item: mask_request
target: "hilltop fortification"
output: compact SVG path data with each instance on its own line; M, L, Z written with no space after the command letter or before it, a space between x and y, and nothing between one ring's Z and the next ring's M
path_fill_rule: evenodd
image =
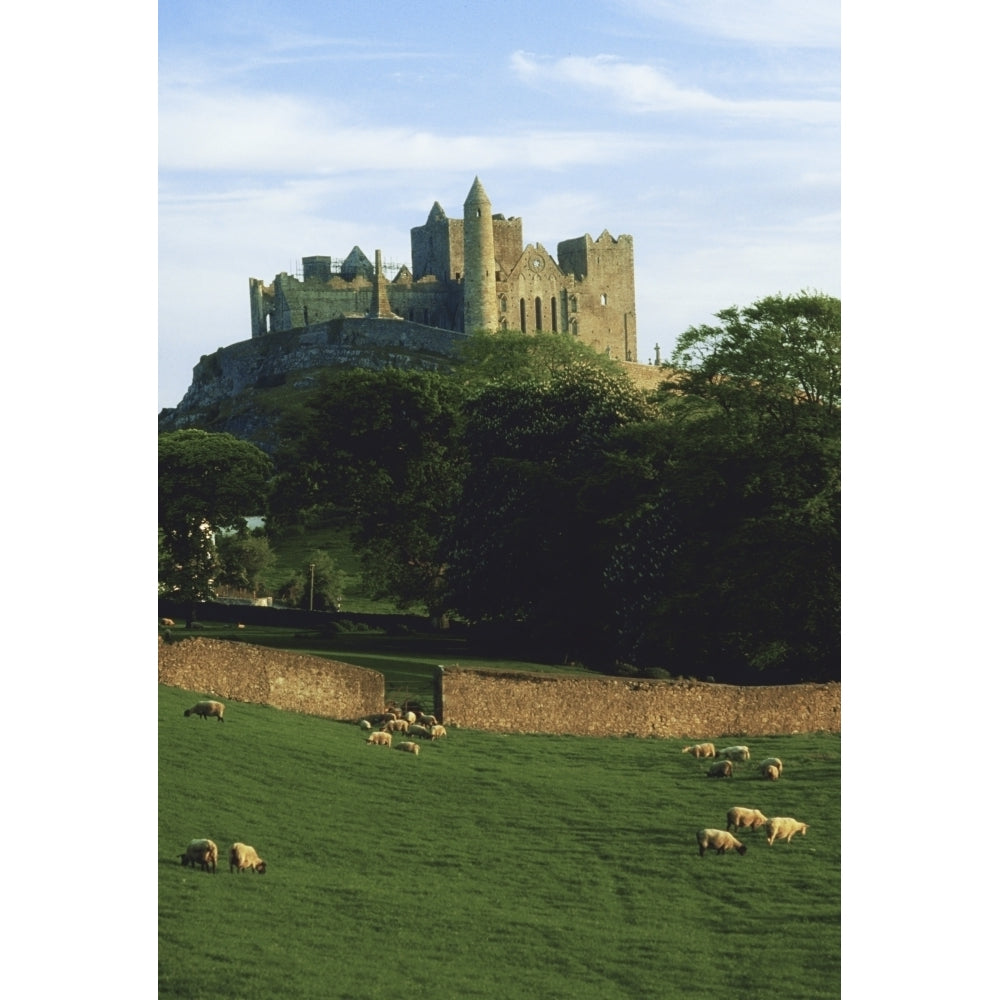
M260 438L251 425L267 420L253 410L253 393L278 386L308 387L311 372L337 363L365 367L449 368L458 343L477 329L561 332L637 369L633 241L630 235L613 236L605 229L595 241L589 234L559 242L554 258L541 243L523 244L521 219L496 214L478 176L464 201L462 218L450 218L436 201L423 225L411 229L412 266L383 264L381 250L375 250L375 263L356 245L344 258L305 256L299 274L278 273L270 283L250 277L250 339L202 357L195 369L192 384L179 406L160 413L160 431L194 425L229 430L241 437Z

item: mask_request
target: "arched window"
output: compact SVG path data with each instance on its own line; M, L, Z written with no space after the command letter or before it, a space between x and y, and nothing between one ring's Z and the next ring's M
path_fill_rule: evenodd
M506 295L501 295L500 300L500 311L505 313L507 310L507 299Z
M600 303L603 307L607 305L607 295L603 293L602 293L600 297Z
M551 311L551 328L552 332L557 332L557 305L555 296L552 296L550 305Z
M526 333L526 307L524 298L520 298L520 325L522 333Z
M542 319L542 305L540 297L535 297L535 330L543 330Z

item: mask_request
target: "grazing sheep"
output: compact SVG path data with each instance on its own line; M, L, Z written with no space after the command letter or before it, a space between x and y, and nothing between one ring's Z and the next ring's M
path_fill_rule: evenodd
M409 729L409 723L403 718L394 718L385 723L381 728L381 732L396 732L407 733Z
M160 622L163 627L173 627L175 624L174 620L165 617L161 618Z
M755 831L765 824L767 819L760 810L747 807L732 807L727 814L727 832L731 828L737 832L741 827Z
M712 765L706 773L708 777L725 778L731 778L733 775L733 768L732 763L728 760L721 760Z
M420 746L417 743L410 741L399 743L396 747L396 749L411 753L415 755L419 754L420 750Z
M374 731L366 738L366 744L390 746L392 745L392 737L390 733L381 731Z
M445 738L447 734L445 727L439 724L434 724L430 730L430 734L432 741L441 738Z
M191 708L184 711L184 716L189 718L192 714L200 716L204 719L211 717L217 717L220 722L224 721L223 717L225 709L225 705L217 701L201 701Z
M746 852L747 848L741 843L729 832L715 829L703 829L697 832L697 840L699 847L699 855L704 856L706 849L714 849L718 856L730 849L735 849L742 857Z
M804 837L808 828L808 824L802 823L790 817L776 817L768 820L765 827L768 845L771 846L776 839L784 839L788 844L795 833L800 833Z
M244 869L250 869L260 874L266 874L266 862L259 857L255 849L251 846L237 842L232 845L229 852L229 860L230 874L235 869L240 875Z
M750 752L748 747L744 745L738 745L719 750L717 756L721 758L733 761L748 761L750 758Z
M366 719L362 719L359 723L359 727L363 730L371 730L371 723Z
M403 717L408 723L412 725L413 723L417 722L417 717L415 713L411 711L407 711Z
M781 759L774 757L765 758L761 763L762 773L764 768L768 766L773 766L776 768L779 778L783 771L783 765Z
M778 780L780 772L775 765L765 765L761 767L761 774L764 779L774 781Z
M188 845L184 854L180 855L181 866L199 865L202 871L210 871L214 874L216 872L218 856L218 847L212 840L206 838L193 840Z
M696 758L714 758L717 754L713 743L707 742L682 748L682 753L690 753Z
M417 720L419 724L429 727L438 724L438 721L434 715L429 715L422 713L420 713Z
M416 723L409 726L408 734L412 737L418 737L423 739L427 739L431 738L431 731L426 726Z

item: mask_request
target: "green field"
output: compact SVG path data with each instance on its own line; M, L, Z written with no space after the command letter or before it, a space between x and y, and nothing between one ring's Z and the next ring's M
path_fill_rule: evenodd
M159 696L159 971L161 997L256 1000L319 998L377 1000L393 996L449 998L630 998L831 998L840 996L840 738L829 734L750 739L754 759L777 754L786 766L780 782L762 782L751 764L739 766L733 780L707 780L704 764L680 753L681 741L508 735L454 729L415 756L366 744L356 726L230 701L224 723L182 717L197 695L163 686ZM811 825L806 837L768 848L762 833L742 834L747 854L699 857L694 834L701 826L725 827L726 810L732 805L756 806L769 815L791 815ZM215 876L180 866L179 855L194 837L210 837L219 844L222 864ZM266 876L229 874L224 853L236 839L254 845L269 865Z

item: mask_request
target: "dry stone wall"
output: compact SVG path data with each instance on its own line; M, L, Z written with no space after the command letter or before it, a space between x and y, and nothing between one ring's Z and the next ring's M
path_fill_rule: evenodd
M696 740L728 735L746 737L813 732L840 732L841 691L839 683L762 687L746 687L718 684L498 672L447 667L439 679L445 722L462 727L513 733L539 733L672 738Z
M381 711L385 703L384 676L379 672L335 661L274 650L243 643L197 638L167 644L160 637L159 642L159 682L208 696L252 703L338 720L352 720Z

